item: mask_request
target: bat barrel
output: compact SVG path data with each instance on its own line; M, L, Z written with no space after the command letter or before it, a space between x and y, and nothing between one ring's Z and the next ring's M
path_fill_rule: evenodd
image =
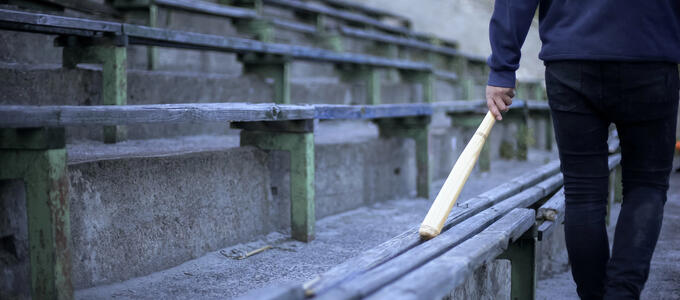
M461 191L477 161L482 148L495 122L494 116L489 111L477 130L459 157L432 205L420 227L419 233L422 238L429 239L439 235L443 226Z

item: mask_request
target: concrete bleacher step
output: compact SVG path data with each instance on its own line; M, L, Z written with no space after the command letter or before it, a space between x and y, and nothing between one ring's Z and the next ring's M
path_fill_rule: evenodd
M128 71L128 104L175 103L190 99L194 101L240 101L261 102L265 99L272 99L274 91L272 82L255 75L204 73L197 71L151 71L135 69ZM95 105L100 102L101 68L93 65L83 65L75 69L66 69L54 64L44 65L4 63L0 66L0 72L7 83L0 88L3 92L0 98L0 103L54 105L58 104L71 105ZM314 76L315 64L299 64L300 68L293 67L293 73L303 77L292 79L291 98L294 103L363 104L367 103L365 85L360 82L345 81L332 76L334 69L318 67L318 74L325 74L310 81L307 76ZM418 102L423 97L420 85L401 82L385 82L382 87L384 103L399 103ZM435 91L442 100L454 100L457 88L442 82ZM29 89L34 83L47 87L42 89Z
M123 299L137 297L160 298L171 290L176 292L175 296L191 298L230 298L257 288L267 286L277 282L305 281L322 272L382 242L420 222L429 205L428 201L401 196L387 199L403 199L395 201L365 202L344 213L334 213L319 218L317 240L307 244L292 241L284 235L264 233L229 245L234 245L219 252L220 247L172 269L148 276L143 276L126 282L83 289L76 293L78 299L103 299L117 293ZM542 165L544 157L553 157L555 155L538 151L531 156L535 159L521 165L508 161L502 161L495 165L492 173L474 173L470 180L471 186L465 189L460 199L468 199L481 192L493 188L496 184ZM226 257L233 251L250 251L270 244L275 248L244 260L237 260ZM362 196L357 192L338 196L337 200L327 205L340 205ZM506 270L508 266L489 263L488 268ZM380 187L376 181L374 188L399 188L394 185ZM369 227L376 228L368 233L361 229ZM342 152L352 151L350 147L345 147ZM347 159L350 155L346 154L340 159ZM267 222L271 219L257 219ZM324 191L317 188L317 193ZM335 179L343 177L329 177Z
M82 288L123 280L170 267L226 245L247 241L249 237L289 228L289 161L286 153L275 151L269 154L251 147L239 147L237 135L204 136L142 141L129 141L111 145L94 142L79 142L68 147L71 185L71 209L74 246L74 270L76 287ZM321 218L385 200L415 195L415 144L411 140L379 138L376 126L367 122L325 121L318 123L315 131L316 157L316 217ZM461 134L458 129L431 136L433 150L431 161L434 166L451 166L460 149L446 150L439 147L451 147L451 137ZM124 249L109 247L114 236ZM433 169L434 174L442 174L448 167ZM488 142L497 148L500 138ZM464 141L458 141L456 146L461 148ZM129 258L125 253L137 253ZM163 253L162 248L174 249ZM227 233L218 236L214 232Z

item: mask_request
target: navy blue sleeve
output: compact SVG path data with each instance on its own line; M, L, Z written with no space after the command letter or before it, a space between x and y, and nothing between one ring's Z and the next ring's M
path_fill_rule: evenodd
M514 88L516 79L515 72L518 69L521 55L521 47L524 42L533 19L534 15L540 0L496 0L489 30L492 54L488 57L487 64L491 68L487 85Z

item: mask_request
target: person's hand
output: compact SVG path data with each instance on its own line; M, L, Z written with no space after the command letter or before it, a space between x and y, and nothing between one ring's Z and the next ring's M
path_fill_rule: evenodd
M507 112L509 108L508 108L512 103L512 99L515 95L513 88L509 88L492 86L486 86L486 94L487 106L489 110L495 116L498 121L502 120L501 112Z

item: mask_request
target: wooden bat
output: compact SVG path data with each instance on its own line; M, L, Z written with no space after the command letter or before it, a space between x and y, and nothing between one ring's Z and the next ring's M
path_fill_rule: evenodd
M491 112L488 112L477 130L457 160L439 193L438 193L419 230L420 236L425 239L430 239L439 235L448 216L477 161L481 151L492 128L495 123L495 119Z

